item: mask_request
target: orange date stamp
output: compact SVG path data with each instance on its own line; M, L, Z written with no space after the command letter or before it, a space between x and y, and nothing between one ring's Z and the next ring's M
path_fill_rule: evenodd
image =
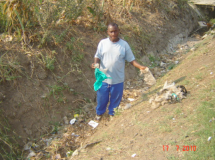
M196 151L196 148L198 148L194 145L189 145L191 146L187 145L185 147L185 145L182 147L181 147L178 145L176 145L176 150L179 151L179 150L186 151ZM163 145L163 151L168 151L169 149L169 145Z

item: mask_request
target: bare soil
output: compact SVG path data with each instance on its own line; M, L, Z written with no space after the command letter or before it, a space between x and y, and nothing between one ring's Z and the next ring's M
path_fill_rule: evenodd
M83 58L78 59L73 51L67 50L63 47L66 40L57 45L49 44L41 49L36 46L36 41L32 42L32 46L24 47L16 42L0 42L1 49L1 56L7 52L7 59L19 63L19 71L22 77L14 80L4 82L0 85L1 107L5 116L12 128L20 138L18 140L21 147L30 142L37 144L39 147L35 149L37 154L38 158L49 159L54 159L58 152L62 158L66 158L66 154L69 150L73 151L81 146L100 141L98 144L87 147L85 151L73 159L130 159L132 154L137 153L136 159L167 159L169 152L163 152L163 146L169 141L175 141L178 145L182 145L177 138L177 134L183 134L182 130L188 129L190 125L183 125L175 127L175 122L164 123L165 118L175 107L180 106L183 111L184 115L180 117L179 122L183 124L183 116L188 116L197 102L194 97L198 92L198 88L203 86L211 79L213 75L209 75L202 80L197 89L191 74L207 64L207 68L203 68L209 74L209 70L214 73L214 38L207 44L209 49L195 57L192 51L186 54L179 49L175 54L167 53L163 54L168 44L170 39L183 32L184 38L187 42L189 33L197 27L197 15L189 8L184 10L175 9L175 13L167 14L161 10L156 10L151 6L142 11L144 13L137 12L131 13L132 18L128 18L125 22L118 20L121 25L121 37L127 40L137 52L135 55L141 63L147 66L153 65L149 58L150 56L159 57L160 61L153 63L159 63L163 60L164 62L179 60L181 65L169 72L161 79L163 75L159 67L151 67L152 72L158 81L156 86L151 88L145 84L143 80L138 76L138 72L133 66L126 65L126 76L125 89L121 105L122 109L129 102L126 98L134 98L135 100L132 104L132 108L123 111L119 116L115 116L113 121L109 121L109 117L105 115L97 128L93 130L87 123L95 117L95 101L96 93L93 89L93 83L95 82L94 71L90 68L97 45L100 40L106 37L106 32L95 32L92 28L88 28L82 25L75 25L70 27L67 37L69 39L73 37L80 39L84 47L77 46L77 51L83 54ZM161 88L163 84L167 80L176 81L179 85L181 81L190 80L191 84L185 86L190 93L188 97L179 104L166 105L155 110L150 109L148 102L149 96ZM47 69L44 65L41 54L55 57L54 71ZM71 120L75 114L79 114L79 121L73 125L65 125L64 116ZM148 43L145 36L138 33L138 28L134 27L136 24L144 29L146 33L151 33ZM189 49L201 39L194 37L188 44ZM171 149L171 154L179 156L179 157L184 155ZM53 139L57 141L57 146L52 146L48 147ZM49 157L42 151L45 146L46 152L55 153ZM169 132L164 128L170 125L174 130ZM65 30L66 26L60 26L56 31ZM126 23L133 23L133 29L130 25L127 29ZM71 136L73 133L78 136ZM193 56L195 58L188 59ZM61 137L61 141L57 140ZM27 151L24 155L28 155Z

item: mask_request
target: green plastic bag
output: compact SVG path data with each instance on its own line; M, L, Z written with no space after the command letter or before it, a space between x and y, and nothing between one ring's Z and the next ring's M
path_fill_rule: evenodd
M95 74L96 82L94 84L94 90L96 91L100 89L102 85L102 82L106 79L111 79L111 77L108 77L104 74L106 73L104 73L97 68L95 68Z

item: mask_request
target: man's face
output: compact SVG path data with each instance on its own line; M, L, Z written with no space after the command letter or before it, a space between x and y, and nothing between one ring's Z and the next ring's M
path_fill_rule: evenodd
M112 25L108 26L108 28L107 32L111 41L114 42L116 42L120 39L118 38L119 32L119 28L115 26L110 26Z

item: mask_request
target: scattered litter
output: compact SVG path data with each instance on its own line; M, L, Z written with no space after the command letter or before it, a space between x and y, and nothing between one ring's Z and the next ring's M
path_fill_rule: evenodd
M130 101L134 101L136 99L130 98L127 99Z
M210 137L209 136L208 141L210 141L212 137Z
M70 120L70 123L71 125L75 123L76 122L76 118L72 118L74 119Z
M79 135L77 135L74 133L70 134L75 137L79 137Z
M32 151L28 154L27 158L35 157L36 155L36 153Z
M131 106L131 104L129 103L127 103L124 108L125 110L130 108Z
M67 157L70 157L71 156L73 152L71 151L69 151L66 153Z
M78 118L79 116L79 114L74 114L74 118Z
M187 92L186 88L185 87L181 85L175 86L175 83L169 83L166 81L162 89L154 96L153 96L149 99L149 103L151 103L153 109L158 108L158 107L167 103L174 103L181 100L181 99L186 98Z
M136 156L136 152L134 155L133 153L131 157L135 157Z
M175 118L172 119L175 120Z
M77 156L79 154L79 150L77 149L73 152L72 156Z
M112 149L109 147L106 148L107 152L108 151Z
M147 111L147 113L150 113L150 111Z
M160 66L162 67L166 66L166 63L165 63L161 61Z
M212 122L212 120L209 120L209 122Z
M180 61L175 61L175 64L178 64L179 62Z
M29 143L25 144L23 150L30 150L32 145L32 142L27 142Z
M4 39L2 40L5 42L9 42L13 40L13 37L9 35L6 35Z
M93 129L97 127L99 123L95 122L96 121L91 120L88 124L93 127Z
M140 70L140 76L144 75L144 80L147 85L151 85L150 86L155 84L156 82L156 80L152 74L148 67L144 70Z
M210 72L211 76L213 73L214 72Z

